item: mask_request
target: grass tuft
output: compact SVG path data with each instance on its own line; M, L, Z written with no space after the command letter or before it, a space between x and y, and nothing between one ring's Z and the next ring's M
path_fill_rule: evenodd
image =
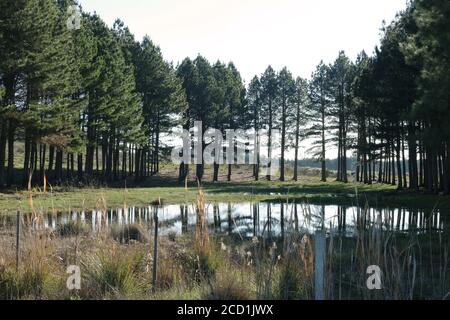
M142 243L148 242L148 237L143 227L137 224L132 224L130 225L120 226L116 226L111 229L111 234L112 238L121 243L127 244L131 242L144 242Z

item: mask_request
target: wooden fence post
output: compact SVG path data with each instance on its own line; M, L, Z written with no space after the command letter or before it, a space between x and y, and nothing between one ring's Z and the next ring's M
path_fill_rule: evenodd
M19 264L20 248L20 211L17 211L16 220L16 270L20 269L19 268Z
M152 289L154 293L156 291L157 277L157 269L158 249L158 209L154 207L154 224L155 228L154 235L154 245L153 266L153 270L152 285Z
M324 229L315 231L314 247L315 257L314 261L315 287L315 300L324 300L325 296L324 291L324 279L325 261L326 257L325 253L326 247L326 234Z

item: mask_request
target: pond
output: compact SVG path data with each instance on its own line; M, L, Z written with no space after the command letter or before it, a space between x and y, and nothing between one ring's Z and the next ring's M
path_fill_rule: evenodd
M160 285L162 291L173 286L182 292L193 283L204 284L210 275L219 287L230 285L229 275L241 274L240 284L233 283L246 298L287 299L438 299L450 297L450 244L449 213L441 210L400 207L367 207L297 203L206 203L205 210L207 233L203 223L198 224L195 205L132 206L105 210L88 210L40 214L24 214L19 216L5 215L0 217L0 268L2 263L15 270L19 264L23 270L39 261L47 261L52 268L59 270L79 261L90 282L87 288L98 288L99 280L91 272L100 267L108 269L121 261L126 264L134 257L143 257L141 272L131 275L140 283L149 283L149 279L166 279ZM379 270L380 287L372 290L369 275L374 270ZM10 296L8 286L2 289L0 280L0 296ZM83 298L92 298L90 289L80 293ZM102 291L95 293L94 298L104 298L106 293ZM81 233L72 233L80 227ZM16 233L18 222L20 233ZM216 298L219 291L211 296Z
M213 234L236 235L244 239L256 236L266 238L283 237L287 234L294 232L308 233L312 234L315 230L324 228L329 232L338 232L348 237L355 236L359 227L379 226L384 230L402 233L441 232L448 231L449 226L449 215L437 210L399 207L381 208L334 205L295 204L283 203L211 203L206 205L206 210L209 232ZM197 216L194 205L173 205L117 208L104 211L100 210L89 210L42 214L37 216L30 214L21 216L23 224L33 229L55 229L59 226L75 221L87 226L93 232L118 226L138 224L149 230L153 228L156 215L159 222L159 231L162 236L172 234L179 235L193 233L195 229ZM16 216L1 216L0 221L0 229L9 229L16 224Z

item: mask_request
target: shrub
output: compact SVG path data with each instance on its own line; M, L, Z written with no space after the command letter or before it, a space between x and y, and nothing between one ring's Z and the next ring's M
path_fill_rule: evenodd
M80 236L88 233L88 229L87 226L78 221L70 221L67 223L63 224L59 224L56 228L56 232L59 236L63 237Z
M204 296L203 299L212 300L250 300L250 296L249 285L244 283L236 278L235 274L227 273L228 269L225 273L222 273L216 277L215 281L211 284L210 289Z
M131 297L139 295L144 291L143 282L140 278L144 272L144 256L142 252L134 251L118 250L114 247L106 252L94 254L81 263L84 268L85 280L87 284L85 287L87 291L83 292L82 295L88 298L98 298Z
M49 275L47 271L43 269L33 269L27 268L24 270L17 271L11 267L0 271L0 300L15 300L29 298L39 299L44 298L45 294L46 284L49 279Z
M131 241L140 242L147 242L148 238L145 232L141 226L136 224L130 224L132 225L127 225L120 227L113 227L111 230L111 234L112 238L121 243L130 243Z

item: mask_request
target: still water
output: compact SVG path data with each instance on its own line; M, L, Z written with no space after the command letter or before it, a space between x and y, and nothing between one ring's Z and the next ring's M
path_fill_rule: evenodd
M400 232L439 232L448 231L449 221L449 215L437 210L399 207L395 208L364 208L336 205L291 204L269 203L211 203L206 206L207 218L210 233L239 236L243 239L256 236L265 237L282 237L291 232L312 233L319 228L335 231L350 237L363 227L375 224L385 230ZM158 207L154 206L117 208L105 211L97 210L88 210L45 214L36 216L30 214L21 216L21 223L33 229L56 229L59 225L63 225L73 221L77 221L88 226L94 232L115 226L124 226L134 224L138 224L149 229L153 228L155 217L157 215L160 233L164 235L173 234L179 235L194 232L196 223L196 214L195 207L191 205L166 205ZM0 230L13 227L16 223L16 216L5 216L0 218Z

